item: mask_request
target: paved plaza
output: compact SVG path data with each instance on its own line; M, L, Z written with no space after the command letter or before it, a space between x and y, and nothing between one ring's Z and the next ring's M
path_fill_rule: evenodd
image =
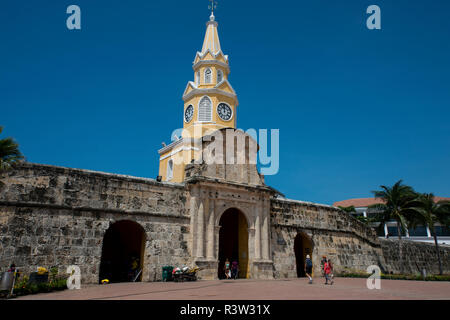
M446 299L450 300L450 282L437 282L390 280L381 280L381 290L368 290L366 284L366 279L336 278L334 286L324 285L323 279L315 279L314 284L308 284L306 278L267 280L218 280L176 283L169 282L120 283L104 285L87 285L78 290L65 290L65 291L24 296L16 299L31 300L149 300L343 300L383 300Z

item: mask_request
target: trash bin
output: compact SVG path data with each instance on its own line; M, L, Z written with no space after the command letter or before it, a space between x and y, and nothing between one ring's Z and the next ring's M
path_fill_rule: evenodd
M172 266L163 266L162 269L162 281L171 281L173 280L172 276L172 272L174 267Z
M0 273L0 291L11 291L14 281L15 273L13 272L2 272L4 273Z

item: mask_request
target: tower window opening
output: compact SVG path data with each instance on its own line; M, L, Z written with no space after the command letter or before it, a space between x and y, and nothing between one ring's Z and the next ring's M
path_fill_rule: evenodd
M212 103L209 97L205 96L200 100L199 104L199 108L198 121L203 122L207 122L212 121Z
M205 83L209 84L210 83L211 83L212 76L212 72L210 68L207 68L205 71Z
M200 83L200 71L197 71L196 73L196 77L195 81L198 86Z
M220 70L218 70L217 73L217 83L218 83L222 82L223 78L223 72Z
M173 161L172 159L168 161L167 172L167 180L171 180L173 177Z

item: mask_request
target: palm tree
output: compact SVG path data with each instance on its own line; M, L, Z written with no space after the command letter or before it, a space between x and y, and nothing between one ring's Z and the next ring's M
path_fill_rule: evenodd
M376 198L381 199L383 203L369 206L369 208L374 208L377 212L377 221L380 222L380 227L383 227L385 223L394 220L397 222L397 227L399 240L402 240L402 230L407 230L407 218L409 213L408 209L412 200L416 199L417 194L412 187L402 184L402 180L398 180L391 188L383 185L379 187L383 190L376 191L372 191Z
M25 158L24 157L19 150L18 145L13 139L8 137L9 138L0 139L0 172L10 169L14 164ZM0 126L0 135L4 127Z
M436 203L434 200L434 195L431 193L426 193L418 196L416 200L411 203L413 205L408 209L410 212L410 225L414 228L420 225L424 225L428 227L434 239L439 266L440 276L443 272L436 230L436 223L439 223L447 227L450 225L450 201L443 200Z
M416 198L417 194L412 187L402 184L402 180L398 180L391 188L383 185L379 187L382 189L378 191L372 191L376 198L381 199L383 203L371 205L369 208L373 208L377 211L376 220L380 222L379 228L381 228L389 221L394 220L397 222L397 226L399 241L399 253L401 273L405 273L403 268L404 264L402 261L403 260L402 247L402 230L407 230L407 218L409 213L408 209L410 202Z

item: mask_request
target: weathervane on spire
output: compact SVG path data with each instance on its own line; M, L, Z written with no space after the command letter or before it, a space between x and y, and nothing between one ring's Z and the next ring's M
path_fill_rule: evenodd
M211 9L211 15L214 16L214 9L218 8L217 7L218 2L214 0L208 0L212 3L207 7L210 9Z

